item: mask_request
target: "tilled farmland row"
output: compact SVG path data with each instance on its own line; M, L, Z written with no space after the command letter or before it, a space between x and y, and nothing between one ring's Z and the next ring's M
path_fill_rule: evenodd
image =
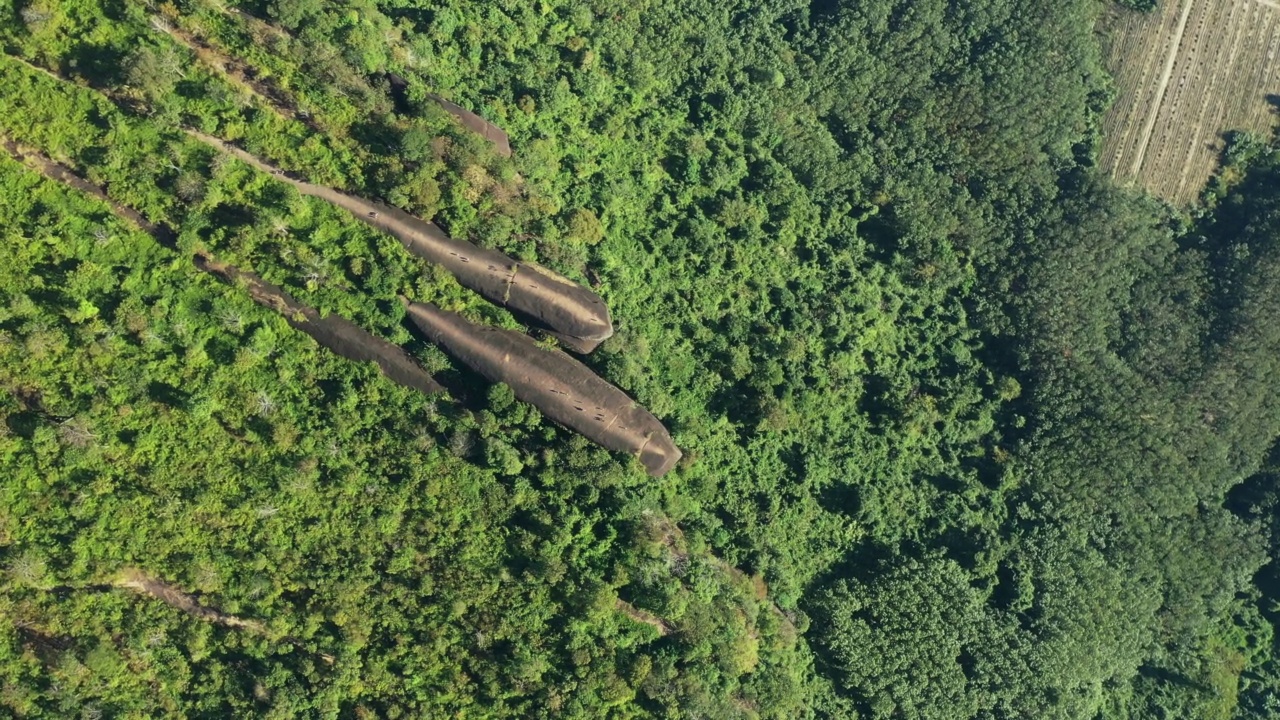
M1100 162L1118 182L1136 184L1176 204L1194 203L1215 168L1222 148L1223 133L1231 130L1268 131L1276 119L1267 95L1280 94L1280 5L1266 0L1182 0L1165 4L1158 15L1119 13L1105 21L1111 67L1116 79L1117 99L1104 124L1105 141Z
M1148 109L1158 104L1163 86L1161 82L1167 59L1171 56L1172 43L1181 35L1180 22L1192 0L1183 0L1178 4L1168 8L1156 19L1134 13L1113 20L1110 57L1126 59L1118 72L1113 61L1113 72L1116 76L1118 99L1104 125L1104 130L1110 142L1105 154L1109 168L1132 168L1136 158L1139 165L1147 144L1138 141L1151 117Z

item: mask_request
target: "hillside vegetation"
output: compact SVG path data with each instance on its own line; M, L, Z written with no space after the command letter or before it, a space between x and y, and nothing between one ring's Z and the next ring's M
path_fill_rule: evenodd
M1113 185L1094 165L1112 86L1100 60L1094 0L624 1L263 0L34 0L0 8L0 135L21 159L0 160L0 707L17 717L902 718L1268 718L1280 708L1275 573L1280 382L1280 159L1267 138L1238 136L1197 217ZM591 287L608 305L616 332L582 362L654 413L684 455L672 472L652 479L632 457L598 448L454 361L409 322L401 296L485 325L525 332L518 319L368 224L191 137L194 129L305 178L436 221L449 234ZM450 394L428 396L327 350L248 290L200 270L197 254L253 274L296 304L401 347ZM509 133L511 156L455 120L437 97L474 111ZM41 155L70 169L79 183L40 170Z

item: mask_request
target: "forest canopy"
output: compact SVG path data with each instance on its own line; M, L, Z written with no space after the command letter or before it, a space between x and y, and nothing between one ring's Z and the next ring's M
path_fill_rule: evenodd
M1280 574L1280 184L1280 150L1273 138L1235 135L1201 204L1179 209L1110 182L1095 166L1102 116L1116 93L1100 57L1097 0L827 0L450 2L446 0L27 0L0 8L0 137L13 151L0 162L0 709L19 717L920 718L1268 718L1280 713ZM634 457L597 447L448 356L406 318L403 298L556 344L370 225L191 137L214 136L310 182L387 203L469 241L589 288L609 304L615 333L582 362L660 419L684 456L669 474L651 479ZM285 315L202 269L196 255L242 268L310 310L399 347L448 391L428 396L322 347ZM468 129L440 99L473 113L509 135L509 150ZM65 167L82 185L51 177L33 157Z

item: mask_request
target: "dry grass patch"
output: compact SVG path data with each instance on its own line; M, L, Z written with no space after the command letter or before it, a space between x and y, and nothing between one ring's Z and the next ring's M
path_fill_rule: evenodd
M1168 0L1152 15L1116 10L1102 21L1110 66L1119 94L1104 123L1105 140L1100 162L1113 178L1123 184L1133 184L1178 205L1194 203L1218 165L1225 132L1237 129L1269 134L1277 117L1270 97L1280 96L1280 4L1271 0Z

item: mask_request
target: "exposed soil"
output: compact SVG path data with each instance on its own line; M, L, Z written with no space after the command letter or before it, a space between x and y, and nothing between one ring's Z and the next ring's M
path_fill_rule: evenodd
M63 585L44 589L49 593L60 594L91 592L111 592L122 589L155 599L196 619L286 643L307 652L305 644L298 638L286 636L278 637L263 622L226 613L202 604L195 596L139 570L130 568L108 583L93 583L77 585ZM59 662L62 653L74 647L76 641L70 636L50 634L33 623L15 618L14 624L21 642L31 648L45 665L52 666ZM314 653L318 658L331 666L335 660L333 655L326 653Z
M508 308L559 338L575 351L588 352L613 334L611 318L607 307L598 295L589 289L531 264L517 262L504 254L449 237L435 224L415 217L397 208L301 180L226 142L193 130L187 130L190 135L223 152L233 155L253 167L295 187L300 193L322 199L346 210L359 219L397 238L411 254L449 270L461 284L481 294L492 302Z
M409 319L432 340L454 357L493 382L502 382L511 387L516 397L537 407L543 414L608 449L635 455L653 477L660 477L670 470L682 456L665 427L646 409L581 363L562 352L544 348L522 333L474 324L458 315L429 304L410 302L408 306Z
M287 95L272 85L258 79L256 71L249 65L223 52L197 36L167 24L162 29L194 52L200 60L226 75L232 82L258 95L278 112L302 121L315 129L319 130L309 117L299 111ZM497 153L506 159L512 155L508 134L499 127L473 112L435 94L429 94L429 98L456 119L461 125L492 143ZM233 8L221 7L222 12L238 17L255 36L276 38L292 42L297 41L290 33L243 11ZM396 73L388 72L385 76L392 88L392 94L403 93L409 82ZM177 13L168 13L169 20L180 21Z
M1155 100L1150 109L1137 143L1138 150L1131 164L1130 173L1136 176L1140 170L1149 145L1151 136L1159 116L1160 105L1165 96L1174 69L1182 39L1193 5L1193 0L1183 0L1178 20L1169 43L1171 48L1155 90Z
M755 598L762 603L766 603L773 615L778 619L785 634L794 637L799 634L790 616L769 597L768 588L762 577L749 575L744 571L709 551L702 555L715 567L739 585L750 587ZM678 561L685 561L689 556L688 541L683 531L676 522L664 515L646 514L649 520L649 531L654 540L661 542Z
M432 340L491 381L507 383L519 398L538 407L544 414L606 448L635 455L653 477L661 477L682 457L666 429L649 411L565 353L545 349L522 333L479 326L429 304L411 303L409 317ZM535 265L518 263L503 254L448 237L439 227L395 208L300 180L240 149L211 136L188 129L190 135L296 187L303 194L326 200L400 240L412 254L450 269L464 285L534 321L573 348L588 352L613 333L607 306L594 292ZM390 379L426 393L443 392L443 388L400 349L338 316L323 317L255 275L198 255L194 261L199 268L246 287L256 302L281 312L290 324L345 359L376 362ZM170 232L111 199L106 192L50 159L0 137L7 152L47 176L107 202L115 212L158 237Z
M266 282L254 274L214 260L205 255L197 255L194 259L195 265L203 271L219 276L231 283L244 288L256 302L281 314L291 326L311 336L322 346L344 358L358 362L375 362L387 377L397 383L430 394L441 393L445 390L400 347L380 338L340 316L331 314L323 317L314 309L299 303L278 287Z
M229 627L248 630L258 633L266 633L266 626L258 621L225 614L202 605L192 596L184 593L172 586L135 570L130 570L125 572L121 578L114 583L117 587L126 588L155 598L198 619Z
M1116 99L1104 119L1100 163L1119 184L1133 183L1177 205L1194 204L1219 165L1226 131L1240 130L1269 135L1277 121L1269 98L1280 92L1280 3L1275 0L1170 0L1151 13L1112 10L1104 14L1099 26L1116 89Z

